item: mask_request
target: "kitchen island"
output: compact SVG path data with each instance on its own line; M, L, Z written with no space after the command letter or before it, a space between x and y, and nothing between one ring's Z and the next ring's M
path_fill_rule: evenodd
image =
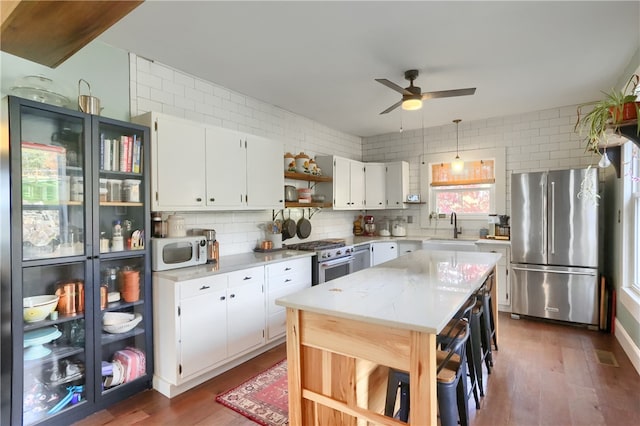
M409 372L411 377L410 390L411 423L417 425L437 425L436 374L436 337L474 291L478 289L494 270L500 254L490 253L419 250L391 261L299 292L277 300L276 304L287 307L287 349L289 392L289 421L290 425L331 424L354 425L366 421L378 424L399 425L404 423L382 415L379 405L370 406L371 396L363 376L372 371L371 365L385 366Z

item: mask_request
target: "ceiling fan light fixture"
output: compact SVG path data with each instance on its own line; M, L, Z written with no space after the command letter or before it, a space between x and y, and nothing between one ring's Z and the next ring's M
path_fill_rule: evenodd
M413 97L408 97L402 101L402 109L410 111L418 110L422 108L422 101L420 97L417 98Z

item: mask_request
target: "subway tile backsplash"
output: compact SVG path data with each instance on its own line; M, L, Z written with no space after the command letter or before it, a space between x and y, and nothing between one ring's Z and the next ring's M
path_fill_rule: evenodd
M130 54L131 97L130 101L132 117L150 111L156 111L283 141L285 151L296 153L303 151L310 155L329 154L365 161L408 161L410 165L410 193L419 193L419 161L423 153L451 152L455 146L456 136L455 127L450 123L430 128L409 130L363 138L343 133L304 117L203 80L176 69ZM507 190L506 203L510 204L509 185L511 173L587 166L598 162L598 157L585 152L581 137L573 131L577 109L572 105L550 109L460 123L459 147L462 157L465 150L506 147ZM182 213L189 228L203 229L216 228L222 256L251 251L265 235L259 225L272 219L272 211ZM315 214L311 220L313 227L309 240L324 238L352 236L353 221L359 212L323 210ZM414 223L407 225L409 235L427 235L419 227L419 206L412 206L406 210L375 211L376 218L413 215ZM447 236L451 228L442 219L442 227L437 233ZM302 209L291 209L292 218L300 218ZM478 233L476 229L465 229L467 235ZM284 242L298 242L296 238Z

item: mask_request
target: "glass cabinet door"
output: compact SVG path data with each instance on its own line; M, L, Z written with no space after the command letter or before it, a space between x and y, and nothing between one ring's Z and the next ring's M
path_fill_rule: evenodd
M118 387L146 376L147 370L147 352L153 350L147 347L147 331L151 329L151 319L146 317L145 305L152 302L145 299L145 276L146 272L144 256L101 261L100 272L100 308L102 312L100 328L97 332L99 337L98 360L100 367L96 378L101 384L102 394L114 392Z
M86 366L90 356L86 337L89 333L87 326L91 321L84 320L91 317L92 306L86 306L87 294L92 290L85 288L86 262L73 262L56 265L25 267L22 274L23 288L23 342L22 355L24 377L23 378L23 424L28 425L39 422L64 410L73 409L87 400L87 390L92 382L87 382Z
M20 133L21 188L22 202L22 260L64 257L85 254L86 219L85 212L85 182L86 178L85 127L86 121L84 117L55 113L41 109L20 106L21 110Z

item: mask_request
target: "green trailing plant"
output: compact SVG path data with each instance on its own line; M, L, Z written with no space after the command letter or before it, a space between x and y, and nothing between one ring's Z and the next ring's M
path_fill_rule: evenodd
M639 81L639 76L634 74L627 83L624 90L611 89L610 93L602 92L606 97L601 100L582 104L577 107L577 119L574 130L580 134L586 136L586 151L599 153L598 145L605 137L605 131L611 127L615 132L618 127L617 125L620 121L626 104L633 103L636 113L636 117L640 116L640 109L639 105L636 101L636 95L635 91ZM585 115L583 115L583 109L592 105L592 109Z

